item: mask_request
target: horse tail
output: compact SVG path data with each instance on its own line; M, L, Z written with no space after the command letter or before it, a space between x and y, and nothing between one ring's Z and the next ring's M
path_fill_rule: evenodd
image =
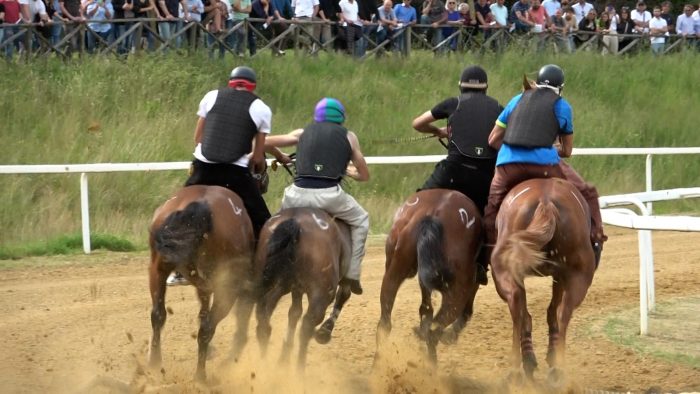
M546 257L546 253L542 251L542 248L551 241L555 233L558 216L558 210L552 201L546 201L538 204L531 221L527 228L513 233L507 241L503 254L503 260L507 268L514 277L518 284L523 285L523 281L528 272L534 271L537 272L538 267L547 262Z
M297 220L293 218L289 218L281 223L275 228L268 241L266 255L266 263L263 270L261 285L263 292L267 292L276 282L280 281L283 287L290 285L296 256L297 245L300 237L301 229Z
M421 284L431 290L440 290L445 288L454 278L454 273L447 267L443 244L443 234L444 230L442 225L435 217L425 217L419 222L417 230L417 260L419 280Z
M166 261L177 265L186 263L195 259L198 250L207 233L211 231L213 227L212 216L210 208L207 202L203 201L194 201L189 204L182 210L173 212L166 218L161 226L155 230L153 236L156 250L163 258Z

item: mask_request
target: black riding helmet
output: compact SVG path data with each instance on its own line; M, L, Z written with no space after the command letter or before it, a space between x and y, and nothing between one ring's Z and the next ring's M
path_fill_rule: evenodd
M246 80L250 82L256 83L256 75L255 71L251 68L246 66L241 66L234 68L231 72L229 80L240 79Z
M544 66L539 70L537 78L537 85L546 85L555 88L561 88L564 84L564 74L562 69L558 66L553 64L549 64Z
M459 85L462 91L472 89L479 90L483 90L487 89L488 85L488 80L486 71L481 67L477 65L473 65L464 69L462 72Z

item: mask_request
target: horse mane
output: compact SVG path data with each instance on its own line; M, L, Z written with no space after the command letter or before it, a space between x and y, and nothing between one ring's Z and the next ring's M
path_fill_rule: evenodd
M536 88L535 82L528 79L527 75L525 74L523 74L523 91L531 90Z
M525 230L516 231L508 238L506 246L503 252L503 260L506 266L511 273L518 284L522 286L525 276L532 271L537 272L538 267L546 263L555 263L546 259L546 253L541 250L553 237L556 230L556 224L559 217L558 210L552 201L540 201L535 210L532 220Z

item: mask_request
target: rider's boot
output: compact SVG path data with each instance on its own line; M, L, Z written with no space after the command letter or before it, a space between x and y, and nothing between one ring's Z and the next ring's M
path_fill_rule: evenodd
M483 245L477 259L476 282L481 285L488 285L488 266L490 262L491 253L493 252L493 246Z

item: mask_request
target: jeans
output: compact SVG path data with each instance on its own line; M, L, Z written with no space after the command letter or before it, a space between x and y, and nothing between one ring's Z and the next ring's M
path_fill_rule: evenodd
M10 42L5 43L4 50L5 56L7 60L11 59L14 53L14 50L19 48L19 43L23 40L23 35L19 36ZM16 34L20 31L18 26L13 26L9 27L4 27L4 39L8 39L12 36Z
M113 28L110 30L113 32L114 40L113 42L119 39L126 31L132 27L133 23L129 22L124 23L124 22L119 23L116 19L114 24L113 22ZM132 46L132 34L128 34L130 35L127 37L117 45L117 52L120 54L127 54Z
M651 49L653 54L658 55L663 54L664 49L665 47L665 43L663 42L659 43L651 43Z
M178 25L176 21L167 21L163 22L158 22L158 29L159 33L163 39L168 40L178 31L177 25ZM170 46L175 48L179 47L178 43L180 39L177 39L175 43L171 43ZM167 48L164 50L167 51Z
M94 53L95 48L97 43L97 38L95 37L95 33L109 44L111 43L112 28L106 32L87 32L87 47L88 53Z
M207 45L209 48L209 54L210 58L213 57L214 47L218 45L219 52L219 58L223 59L226 51L225 47L215 40L214 36L207 34ZM234 24L234 20L226 20L223 28L222 33L227 32L232 28ZM225 42L229 47L233 47L233 33L221 41Z
M245 48L247 36L246 31L247 30L246 25L238 26L246 22L243 20L233 20L233 27L238 27L238 29L227 38L230 40L230 45L235 51L237 55L243 55L245 51Z
M355 53L356 57L361 57L365 55L368 44L368 40L365 36L369 37L376 28L376 26L368 25L363 25L360 30L361 37L359 39L356 43Z
M50 28L51 36L50 41L53 46L56 46L60 42L63 30L62 19L55 14L52 19L53 23Z

